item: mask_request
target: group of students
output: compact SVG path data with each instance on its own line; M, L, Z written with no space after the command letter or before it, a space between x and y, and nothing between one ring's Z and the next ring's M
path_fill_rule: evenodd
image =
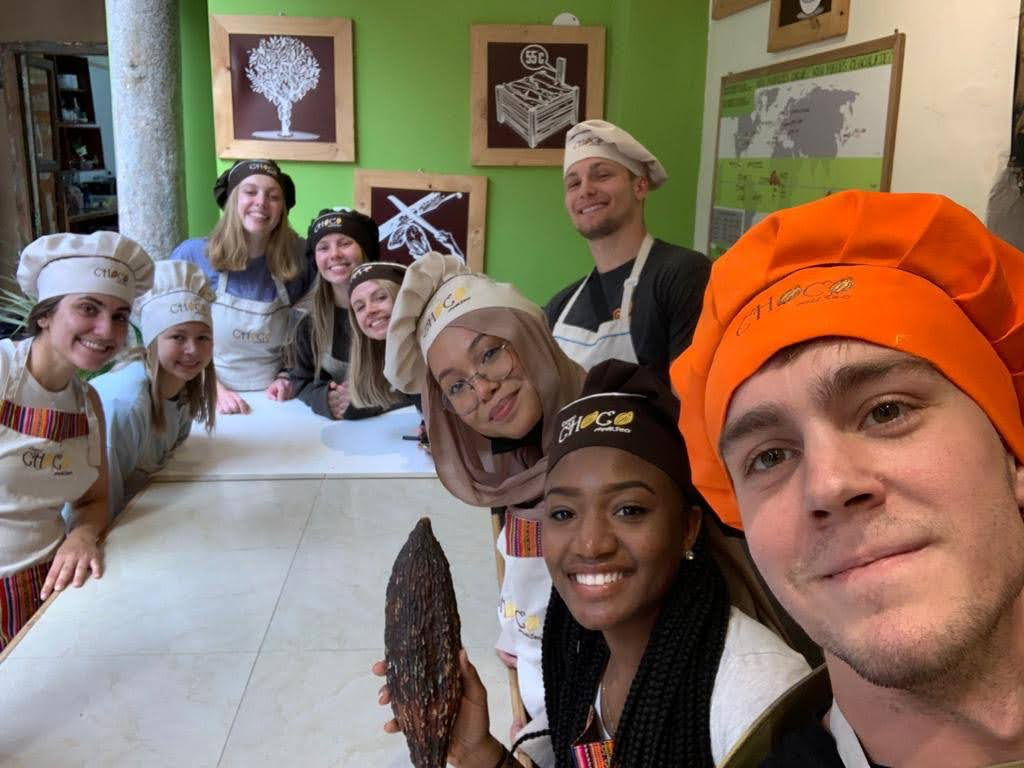
M304 242L287 225L287 211L294 203L294 185L274 162L261 160L236 162L215 184L215 199L225 212L210 237L185 241L167 259L155 263L138 243L114 233L45 235L32 243L21 253L17 278L24 293L38 299L26 322L27 339L0 341L0 440L4 482L0 523L0 651L53 591L102 573L100 537L110 521L167 461L198 421L213 431L217 413L243 413L250 409L241 393L262 390L278 401L297 395L317 413L334 419L372 416L419 400L393 389L383 377L384 342L393 302L406 267L377 261L377 227L369 217L351 210L325 210L314 219ZM118 357L113 369L83 384L76 372L102 370ZM293 308L308 293L312 301L308 313Z
M654 156L617 126L590 120L568 132L564 175L567 212L592 249L596 269L542 310L509 285L472 272L458 258L431 252L404 268L378 262L373 223L350 212L324 211L311 224L305 246L286 226L295 188L272 162L239 162L217 182L224 217L208 241L187 241L156 268L134 243L111 235L42 239L24 251L18 280L39 298L26 342L0 342L4 502L0 510L0 572L6 590L46 592L100 572L98 545L107 512L102 403L73 374L109 363L126 336L131 302L140 316L146 356L111 374L168 429L165 446L187 434L186 420L247 409L240 392L264 389L277 400L294 394L333 419L420 400L439 479L452 494L501 518L497 546L506 564L498 608L500 656L515 669L529 722L517 724L516 744L540 766L822 766L914 768L1010 764L1024 757L1024 385L1024 254L993 237L970 213L940 196L845 192L770 216L755 226L708 272L704 257L651 238L643 222L643 199L666 175ZM515 766L519 760L489 732L486 692L464 652L460 658L464 692L448 759L459 768ZM291 374L281 357L296 303L314 283L312 306L297 328ZM59 506L77 499L73 526L65 538Z

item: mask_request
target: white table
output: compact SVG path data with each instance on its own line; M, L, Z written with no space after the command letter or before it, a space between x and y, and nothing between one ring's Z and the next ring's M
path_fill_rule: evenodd
M163 477L182 480L190 474L242 479L151 484L121 516L107 538L105 576L58 596L0 664L0 767L46 768L269 766L403 768L410 765L403 739L381 731L389 713L375 704L380 680L369 674L370 664L382 655L384 594L393 559L418 518L428 514L450 561L463 624L462 640L489 690L493 733L507 743L510 715L508 679L492 648L497 632L493 541L488 510L463 506L431 476L395 478L388 435L413 434L419 419L413 412L397 412L360 423L317 423L318 431L307 431L312 415L292 403L264 405L254 396L257 416L223 417L213 438L193 434ZM398 441L394 451L402 457L401 472L427 474L428 458L412 442ZM223 447L242 439L243 428L266 438L262 450ZM347 437L337 452L325 445L336 429ZM282 479L287 471L307 472L314 477ZM330 477L356 468L364 477Z
M217 415L216 430L210 434L195 424L191 435L156 479L160 481L219 479L319 478L330 477L436 477L431 457L415 442L401 437L417 435L421 417L413 406L396 410L372 418L354 421L333 421L317 415L302 402L293 400L281 403L269 400L262 392L245 393L252 410L249 414Z

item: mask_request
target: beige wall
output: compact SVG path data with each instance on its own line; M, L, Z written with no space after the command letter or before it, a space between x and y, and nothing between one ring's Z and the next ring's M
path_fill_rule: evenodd
M104 0L0 0L3 22L0 26L0 42L18 41L23 42L41 41L54 42L107 42Z
M984 218L989 190L1008 153L1019 0L853 0L847 36L774 54L766 54L769 2L710 24L708 62L695 225L695 246L702 251L707 245L721 76L890 35L897 29L907 35L891 191L926 191L946 194Z

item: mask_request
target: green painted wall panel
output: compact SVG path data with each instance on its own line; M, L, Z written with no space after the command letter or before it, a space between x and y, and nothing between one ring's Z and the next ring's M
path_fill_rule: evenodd
M469 26L476 23L548 23L567 6L547 0L494 1L413 0L208 0L209 14L275 15L283 9L289 16L344 16L354 19L357 166L366 168L489 176L486 271L497 279L514 282L528 297L543 303L556 290L585 272L592 265L586 244L574 231L563 208L560 168L473 167L469 162ZM648 220L653 233L688 245L692 241L707 34L707 9L704 0L589 0L573 9L585 24L606 26L606 117L635 132L668 167L672 180L650 200ZM182 0L183 77L189 233L196 236L207 232L218 215L210 191L214 176L229 163L214 159L206 0ZM353 164L284 162L283 166L296 179L298 202L290 217L300 234L319 208L352 203Z

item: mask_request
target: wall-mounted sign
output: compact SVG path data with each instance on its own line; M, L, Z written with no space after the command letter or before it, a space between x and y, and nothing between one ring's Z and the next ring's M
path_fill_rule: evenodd
M350 19L241 16L210 16L211 55L216 143L219 158L261 158L350 162L355 160L352 61L352 27Z

